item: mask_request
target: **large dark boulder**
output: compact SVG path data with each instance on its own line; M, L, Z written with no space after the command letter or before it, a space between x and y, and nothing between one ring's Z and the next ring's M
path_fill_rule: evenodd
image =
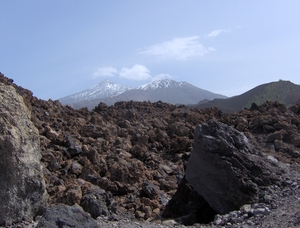
M195 128L194 143L194 147L188 162L186 173L186 179L217 213L224 214L237 209L245 204L257 202L259 197L260 187L269 184L275 183L279 178L275 173L280 171L279 167L274 167L261 155L257 151L244 134L225 124L210 119L207 123L199 125Z
M40 161L41 157L39 135L38 131L30 119L31 115L22 98L12 86L5 85L1 83L0 86L0 133L0 196L0 225L18 222L24 218L32 219L38 213L46 206L47 196L45 188L45 184L42 173L42 169Z

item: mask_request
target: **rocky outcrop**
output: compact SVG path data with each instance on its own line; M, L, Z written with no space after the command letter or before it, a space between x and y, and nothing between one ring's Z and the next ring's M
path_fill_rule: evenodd
M12 86L0 84L0 116L0 128L1 132L0 137L0 182L1 186L0 191L0 225L9 224L19 221L24 218L28 218L32 219L38 212L42 212L47 200L46 193L45 184L42 173L42 169L40 161L41 155L38 130L33 124L30 119L30 113L23 101L23 99Z
M207 123L199 125L195 128L194 143L194 147L188 162L186 173L186 179L218 214L224 214L239 208L244 204L258 202L260 189L262 186L271 185L281 178L275 175L280 173L280 168L272 166L263 156L259 155L257 151L244 134L225 124L210 119Z

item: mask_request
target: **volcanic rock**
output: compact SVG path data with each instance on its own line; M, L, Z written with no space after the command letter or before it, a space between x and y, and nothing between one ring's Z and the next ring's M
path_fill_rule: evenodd
M77 205L69 206L61 204L57 204L59 205L51 205L46 211L40 220L36 228L59 228L70 227L79 228L83 227L88 228L95 228L99 227L96 222L88 213L84 212L82 208L81 207Z
M197 126L195 130L194 141L194 147L188 162L186 173L186 179L217 213L224 214L236 209L247 203L253 203L258 201L260 186L271 184L279 180L275 173L275 169L261 156L260 156L244 134L225 124L210 119L207 123Z
M7 224L20 221L23 217L32 218L41 210L45 207L47 198L44 179L42 173L42 167L40 161L41 157L38 131L30 119L31 114L25 105L22 98L12 86L0 84L0 113L1 111L0 126L1 131L0 138L0 186L0 225Z
M109 214L108 207L111 203L111 194L107 194L104 190L100 189L90 191L85 194L82 198L80 204L85 211L89 213L95 219L99 216L108 216Z

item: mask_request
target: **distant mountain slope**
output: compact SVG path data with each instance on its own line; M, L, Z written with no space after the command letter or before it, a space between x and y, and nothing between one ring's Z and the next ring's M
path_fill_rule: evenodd
M63 104L67 104L71 105L75 103L88 101L100 98L110 97L117 96L117 95L122 93L127 90L131 89L131 88L113 83L110 80L106 80L92 87L77 93L64 97L58 100Z
M89 109L93 108L101 102L105 103L108 105L112 105L116 102L121 101L131 101L129 100L138 101L148 101L155 102L161 100L161 101L173 104L194 104L201 100L206 99L211 100L215 98L225 98L225 96L207 91L194 86L186 82L177 82L173 80L166 79L162 80L158 80L139 87L135 89L128 90L116 96L112 97L101 98L77 103L72 105L75 108L88 107Z
M289 105L296 101L300 99L300 86L293 83L289 81L280 80L280 81L260 85L240 95L225 99L215 99L211 101L204 103L201 100L196 107L204 108L211 107L216 107L225 112L231 112L238 111L244 108L250 108L252 103L256 103L258 106L266 101L278 101L287 105Z

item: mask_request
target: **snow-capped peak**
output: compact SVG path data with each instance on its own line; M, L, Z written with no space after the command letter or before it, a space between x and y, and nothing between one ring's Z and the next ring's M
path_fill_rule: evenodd
M129 87L116 84L111 81L107 79L87 89L69 96L59 99L63 103L78 102L86 100L91 100L101 98L111 97L116 96L132 88Z
M113 92L117 92L121 89L122 91L122 88L128 88L126 89L130 88L125 86L119 85L114 83L108 79L104 81L103 81L98 84L97 84L86 90L84 91L97 91L101 90L103 92L108 91Z
M136 89L143 90L153 90L157 89L174 88L181 88L187 82L177 82L173 80L167 79L163 79L161 80L157 80L147 84L141 86Z

